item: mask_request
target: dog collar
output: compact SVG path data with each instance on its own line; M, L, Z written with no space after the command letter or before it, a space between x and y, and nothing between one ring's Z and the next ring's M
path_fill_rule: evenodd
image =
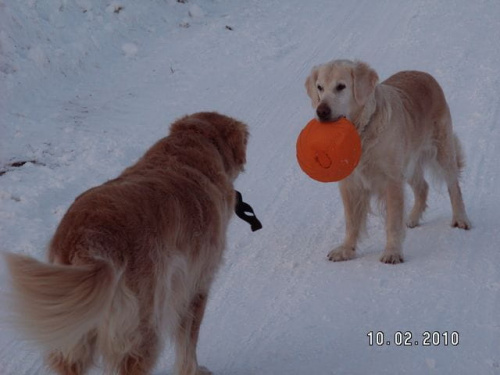
M235 214L241 219L245 221L250 224L252 232L254 232L262 228L262 224L257 218L252 207L247 203L243 202L242 195L239 191L235 191L236 195Z

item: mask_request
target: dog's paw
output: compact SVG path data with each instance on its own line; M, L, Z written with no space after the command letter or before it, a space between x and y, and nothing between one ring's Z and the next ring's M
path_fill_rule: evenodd
M390 251L385 251L382 255L380 259L381 262L388 264L398 264L403 262L403 258L400 252Z
M348 246L342 245L332 250L328 255L328 259L335 262L340 261L344 261L352 259L355 257L355 248Z
M406 222L407 227L410 228L414 228L419 226L419 219L417 219L410 217Z
M468 230L472 227L470 222L467 216L463 216L459 217L454 217L451 224L452 227L456 227L461 229Z
M203 366L198 366L198 368L196 374L197 375L213 375L213 373L205 367Z

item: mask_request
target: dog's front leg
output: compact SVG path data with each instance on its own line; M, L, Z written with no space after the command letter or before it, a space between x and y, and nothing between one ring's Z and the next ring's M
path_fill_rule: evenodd
M367 215L369 209L370 199L370 192L354 184L344 180L340 182L339 187L343 201L346 226L345 238L342 244L331 251L328 255L329 261L342 261L351 259L355 257L355 251L359 236L365 228Z
M393 181L388 183L385 194L386 212L386 235L387 239L385 251L380 259L381 262L391 264L397 264L403 262L402 252L402 245L405 233L404 220L404 184L399 181Z

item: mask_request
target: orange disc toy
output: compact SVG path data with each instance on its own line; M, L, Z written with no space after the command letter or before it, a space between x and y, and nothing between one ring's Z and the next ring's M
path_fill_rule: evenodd
M362 150L360 137L353 124L344 117L339 120L334 122L320 122L315 119L311 120L301 132L297 140L296 149L298 162L302 170L311 178L321 182L333 182L342 180L351 174L358 164L360 159Z

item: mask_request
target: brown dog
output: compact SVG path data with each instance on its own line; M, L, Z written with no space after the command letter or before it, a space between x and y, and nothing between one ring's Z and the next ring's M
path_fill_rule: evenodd
M175 374L209 374L207 370L197 365L196 350L198 334L211 284L219 265L226 242L226 229L235 205L234 180L243 169L248 135L246 124L216 113L198 113L180 119L171 126L170 135L156 143L136 164L126 169L119 177L80 195L65 214L51 242L48 256L50 265L24 256L8 254L6 258L13 281L16 312L28 338L39 342L46 352L49 366L59 374L70 375L84 374L98 355L102 357L106 372L131 375L149 374L154 366L167 335L174 339L176 352Z
M414 71L399 72L378 85L378 74L365 63L346 60L336 60L313 69L305 84L319 121L333 121L343 116L353 122L362 140L363 154L360 162L353 174L340 182L339 186L343 202L346 221L346 234L343 244L331 251L328 256L331 261L341 261L353 258L360 233L364 230L371 196L376 195L386 208L386 226L387 244L380 261L393 264L403 262L402 245L404 237L404 183L408 182L413 190L415 201L407 222L408 227L416 227L426 207L428 185L424 178L424 167L430 166L435 175L443 179L447 184L453 212L452 226L467 229L471 228L466 213L459 184L459 174L464 162L458 138L453 133L450 112L441 88L434 78L426 73Z

